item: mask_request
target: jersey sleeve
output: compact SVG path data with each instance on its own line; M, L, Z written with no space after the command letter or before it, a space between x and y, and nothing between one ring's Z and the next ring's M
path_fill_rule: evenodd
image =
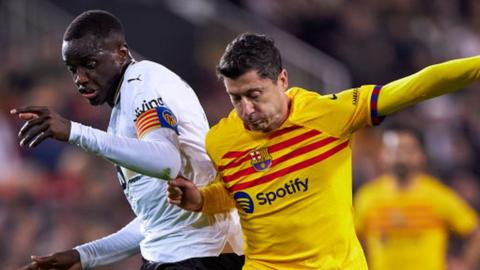
M235 202L229 193L226 189L223 183L220 179L220 177L218 174L215 181L200 190L203 200L203 205L201 211L207 214L214 214L219 213L228 212L235 207Z
M430 66L410 76L391 82L384 86L382 91L379 96L378 101L378 110L380 115L387 115L410 105L415 104L424 100L455 91L463 87L480 78L480 56L458 59Z
M339 93L323 96L314 93L308 94L303 98L306 101L300 102L306 106L297 112L292 112L297 114L301 111L304 116L299 117L305 119L304 124L309 125L313 128L319 128L324 131L328 132L335 137L341 137L348 136L356 130L365 126L380 124L383 118L379 116L377 109L378 96L382 89L381 85L365 85L360 87L346 90Z
M455 232L461 235L465 236L473 232L473 231L478 225L478 217L475 211L462 199L454 192L444 187L441 192L440 203L442 209L439 210L450 228Z

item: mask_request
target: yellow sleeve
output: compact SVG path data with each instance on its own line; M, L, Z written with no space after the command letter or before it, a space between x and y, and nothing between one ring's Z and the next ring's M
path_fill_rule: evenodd
M235 207L235 202L218 177L215 181L200 190L203 200L203 204L201 212L209 214L212 214L228 212Z
M478 218L476 212L462 199L454 192L448 188L444 188L442 192L443 195L440 198L440 202L442 215L448 225L452 230L460 235L465 236L473 232L473 231L478 225Z
M377 117L376 110L376 102L381 86L369 85L365 85L360 87L346 90L334 94L322 96L312 92L304 91L297 94L295 106L292 111L292 118L301 124L313 128L318 128L336 137L341 137L348 136L356 130L365 126L379 124L382 120Z
M476 80L480 78L480 56L458 59L430 66L410 76L392 82L382 87L378 100L378 111L380 115L387 115L403 108L434 97L458 90Z

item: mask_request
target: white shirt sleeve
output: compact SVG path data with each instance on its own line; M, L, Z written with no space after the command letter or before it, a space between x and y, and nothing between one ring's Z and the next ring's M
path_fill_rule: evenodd
M147 133L142 140L118 136L71 121L69 143L77 145L87 151L101 156L111 161L116 164L141 174L163 179L168 180L176 177L180 169L181 164L178 137L173 130L165 128L160 128Z
M82 269L87 269L112 263L126 258L139 253L140 249L139 244L144 237L142 233L139 218L135 218L128 224L117 232L103 238L75 247L74 249L79 251Z

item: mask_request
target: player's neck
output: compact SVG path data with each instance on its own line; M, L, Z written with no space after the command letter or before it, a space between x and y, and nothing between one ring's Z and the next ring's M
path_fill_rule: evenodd
M290 114L291 106L291 100L286 94L285 96L285 101L284 99L285 104L284 107L285 109L280 112L279 115L278 120L275 125L276 126L269 131L274 130L280 128L285 122Z
M415 182L418 172L414 171L410 171L404 174L396 174L394 173L393 175L396 181L397 187L400 189L407 189L411 187Z
M108 98L107 104L111 107L113 108L118 101L120 97L120 89L123 82L125 72L130 65L130 64L134 62L132 58L129 58L123 67L119 77L118 78L113 85L113 89L109 99Z

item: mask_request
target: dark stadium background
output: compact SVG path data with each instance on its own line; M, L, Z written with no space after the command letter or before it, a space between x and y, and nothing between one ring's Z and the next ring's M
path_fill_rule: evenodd
M480 53L480 2L473 0L446 1L442 0L251 0L222 1L218 0L114 0L92 1L0 0L0 263L0 269L13 269L27 262L31 254L45 254L101 237L117 230L133 217L116 179L113 166L100 158L94 157L66 144L49 141L34 149L21 149L15 136L22 123L9 115L9 109L20 105L33 104L52 106L70 119L102 128L107 126L109 108L93 108L77 95L68 72L61 62L60 49L63 31L74 16L87 9L99 8L111 11L123 21L129 44L137 59L144 58L159 62L181 75L197 92L212 125L231 109L230 103L214 73L214 68L226 44L238 34L247 31L261 32L274 36L284 56L292 85L299 85L324 93L335 92L355 85L376 83L382 84L416 71L425 66L451 58L474 55ZM479 165L480 155L480 87L476 84L466 91L433 100L388 118L387 123L400 122L422 132L425 137L431 172L456 189L467 201L480 211ZM380 128L362 130L356 137L354 147L354 188L380 173L377 157ZM100 269L138 269L141 260L140 256ZM458 251L455 240L450 252L453 256Z

